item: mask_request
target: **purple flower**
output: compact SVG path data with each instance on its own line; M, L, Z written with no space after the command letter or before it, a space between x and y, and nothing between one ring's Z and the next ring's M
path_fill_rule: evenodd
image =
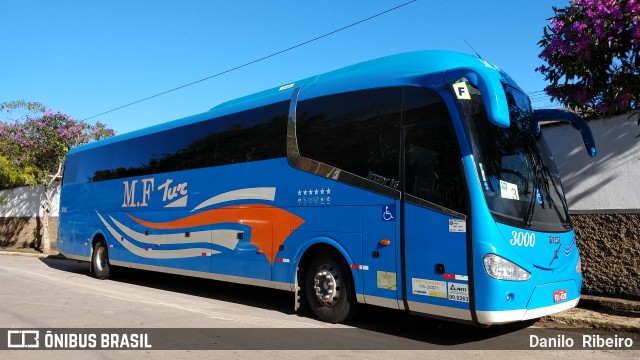
M606 113L609 111L609 107L608 104L604 103L600 103L597 107L597 109L599 112Z
M582 106L586 104L590 99L590 96L588 91L586 87L580 87L573 91L573 96L578 104Z
M618 107L619 111L624 111L628 110L630 105L631 99L632 98L630 94L626 93L619 95L617 99L616 100L616 104Z

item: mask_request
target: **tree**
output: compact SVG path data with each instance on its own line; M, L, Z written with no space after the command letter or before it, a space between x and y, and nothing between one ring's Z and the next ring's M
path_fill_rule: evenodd
M54 113L50 110L46 110L43 115L35 117L28 115L22 120L15 120L11 122L0 122L0 150L11 161L25 168L30 166L40 171L36 182L44 188L43 218L43 234L40 249L44 254L50 252L49 222L52 208L52 199L49 190L54 182L61 178L66 154L72 147L115 135L114 131L98 121L95 125L72 119L67 115L60 112ZM26 102L11 102L23 108Z
M543 49L539 57L548 63L537 68L551 84L544 89L553 101L557 101L570 108L578 110L583 116L590 117L618 114L633 110L637 116L640 103L640 2L636 0L572 0L567 8L553 8L555 16L550 19L551 25L544 28L544 34L539 44Z
M38 179L42 176L39 170L31 166L20 166L15 162L9 160L6 156L0 155L0 189L9 189L22 186L38 184Z
M0 103L0 112L4 111L9 113L20 110L26 111L31 114L36 113L43 113L46 111L46 107L42 104L36 101L28 102L21 100L12 101Z
M7 156L9 152L10 143L5 136L0 136L0 190L29 185L36 185L40 174L38 170L30 166L20 166L17 161L10 161ZM3 112L16 116L15 112L26 112L21 117L25 117L28 115L42 114L47 110L40 102L27 102L23 100L12 101L0 103L0 113ZM0 195L0 206L6 205L6 200Z

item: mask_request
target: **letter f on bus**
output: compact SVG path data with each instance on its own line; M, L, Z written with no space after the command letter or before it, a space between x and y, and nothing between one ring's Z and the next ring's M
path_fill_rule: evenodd
M454 83L453 86L456 97L461 100L471 100L471 97L467 86L465 82Z

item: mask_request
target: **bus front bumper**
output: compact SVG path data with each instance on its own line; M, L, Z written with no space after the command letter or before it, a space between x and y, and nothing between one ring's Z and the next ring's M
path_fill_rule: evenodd
M580 293L575 281L570 280L566 281L556 282L536 286L529 298L526 308L521 309L499 310L476 310L476 314L478 323L488 325L501 324L539 318L545 316L564 311L574 307L578 304L580 297ZM558 298L560 293L564 294L564 298Z
M578 304L579 299L575 299L566 302L539 308L501 311L476 311L477 318L479 323L487 325L494 325L514 322L538 318L556 313L570 309L574 307Z

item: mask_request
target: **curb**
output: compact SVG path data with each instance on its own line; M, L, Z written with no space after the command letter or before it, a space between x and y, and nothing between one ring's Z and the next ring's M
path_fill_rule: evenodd
M58 259L69 260L66 258L62 255L58 253L46 254L34 252L30 252L10 251L0 250L0 255L15 256L31 257L40 258L49 258Z
M608 312L614 315L617 315L633 317L640 317L640 300L634 300L586 295L582 295L578 306L582 308L594 310L601 310L604 312Z
M640 318L611 315L596 311L579 308L574 308L563 312L543 317L538 321L544 324L550 323L568 325L578 328L591 328L604 331L624 332L635 333L640 333Z

